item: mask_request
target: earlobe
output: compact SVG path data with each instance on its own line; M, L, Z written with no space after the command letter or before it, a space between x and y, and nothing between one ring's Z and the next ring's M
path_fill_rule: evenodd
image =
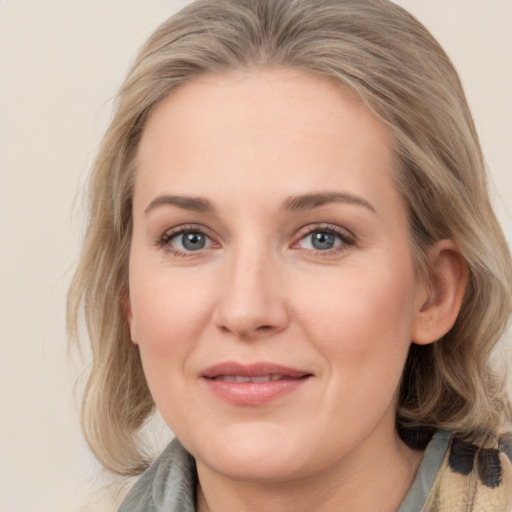
M453 326L459 313L467 284L468 276L468 267L454 243L449 240L441 240L432 247L429 257L429 271L426 286L427 298L423 297L418 305L413 330L412 342L422 345L436 341L446 334Z

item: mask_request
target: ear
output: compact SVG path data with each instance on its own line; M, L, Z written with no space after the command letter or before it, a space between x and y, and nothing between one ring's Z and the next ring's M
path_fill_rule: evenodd
M423 287L423 291L419 296L416 307L416 315L413 330L412 342L421 345L427 344L436 341L446 334L453 326L459 313L466 288L468 279L468 266L460 254L455 244L449 240L441 240L432 247L429 253L429 262L427 281Z
M132 343L136 345L138 344L135 337L134 333L135 331L133 315L131 305L129 294L126 294L122 300L122 307L127 321L129 326Z

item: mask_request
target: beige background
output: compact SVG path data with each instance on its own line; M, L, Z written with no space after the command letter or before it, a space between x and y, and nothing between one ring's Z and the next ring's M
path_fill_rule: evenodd
M187 2L183 0L0 0L0 408L0 512L67 512L79 509L104 482L81 437L72 391L78 368L66 361L64 313L65 295L83 226L83 212L78 194L111 112L112 98L137 48L157 24ZM398 2L416 14L443 44L460 71L476 119L495 186L493 190L494 201L510 241L512 229L512 0L402 0ZM114 509L106 502L85 508L97 511Z

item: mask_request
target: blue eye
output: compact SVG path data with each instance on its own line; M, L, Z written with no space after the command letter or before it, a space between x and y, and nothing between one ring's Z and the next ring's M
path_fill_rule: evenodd
M190 251L199 250L204 248L207 240L205 235L195 232L197 233L183 233L177 237L180 241L184 249Z
M308 229L310 230L302 237L295 246L308 250L321 252L341 250L350 246L354 245L355 241L352 236L338 228L334 227L327 227L319 226Z
M342 244L343 242L338 235L327 231L323 231L317 230L309 233L301 239L300 243L301 247L307 249L311 249L319 251L323 251L332 249Z
M314 249L319 250L325 250L330 249L334 247L337 241L335 236L331 233L321 232L313 232L310 236L309 234L311 244Z
M178 254L193 252L211 247L213 244L212 240L205 234L199 231L191 231L182 231L168 234L163 237L161 244L167 246L172 251Z

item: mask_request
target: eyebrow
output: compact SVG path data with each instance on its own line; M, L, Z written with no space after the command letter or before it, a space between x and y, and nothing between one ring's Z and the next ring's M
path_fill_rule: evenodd
M291 196L284 201L282 208L283 211L304 211L314 209L330 203L342 203L358 205L376 213L375 209L369 202L362 198L353 194L338 192L327 192L323 193L314 193L295 196ZM168 195L164 194L158 196L148 205L144 211L146 215L153 210L164 205L170 205L183 209L203 213L214 213L215 209L210 201L202 197L184 196Z
M286 199L283 205L283 210L294 211L303 211L313 209L331 203L342 203L358 205L367 209L374 213L377 213L375 208L366 200L358 196L352 194L340 192L327 192L323 193L314 193L290 197Z
M175 206L182 209L194 211L202 213L212 213L215 211L211 202L206 199L198 197L167 195L159 195L148 205L144 211L146 215L153 210L161 206L166 205Z

